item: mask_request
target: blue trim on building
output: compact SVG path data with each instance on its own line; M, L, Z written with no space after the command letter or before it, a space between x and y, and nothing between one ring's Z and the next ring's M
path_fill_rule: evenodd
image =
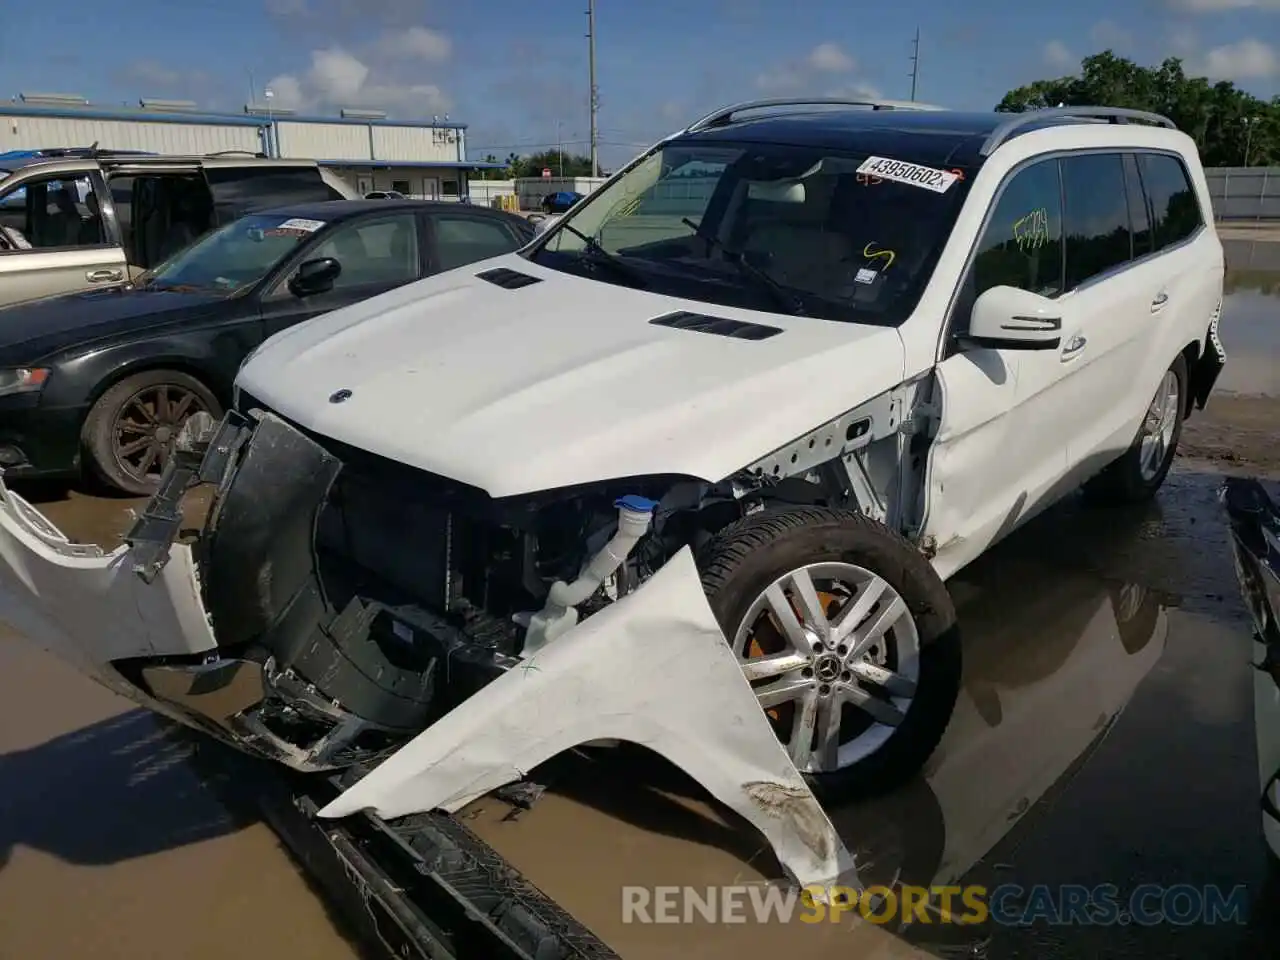
M0 101L0 116L27 116L69 119L90 119L114 121L152 122L188 124L214 124L253 127L265 127L272 123L320 123L359 126L379 126L436 129L465 130L468 125L454 122L444 123L414 120L372 119L336 116L332 117L288 114L256 115L234 114L196 111L171 113L131 108L30 106L22 103Z
M318 165L331 167L374 168L413 168L436 169L504 169L506 164L462 160L456 161L415 161L393 160L354 160L326 159L317 161Z

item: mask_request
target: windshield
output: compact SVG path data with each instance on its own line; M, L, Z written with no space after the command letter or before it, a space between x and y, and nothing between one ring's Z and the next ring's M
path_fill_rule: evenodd
M660 146L555 224L526 256L548 267L705 302L846 321L898 325L914 309L958 214L972 172L963 168L933 169L905 156L886 157L814 147L676 140Z
M155 289L195 289L231 295L254 285L325 225L322 221L267 215L249 215L210 233L179 252L140 278L139 285Z

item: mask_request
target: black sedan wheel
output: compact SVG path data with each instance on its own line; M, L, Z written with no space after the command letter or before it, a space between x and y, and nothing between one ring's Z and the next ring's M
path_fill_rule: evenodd
M84 438L87 454L95 473L107 484L124 493L145 496L155 491L179 431L191 415L203 411L218 419L223 414L217 400L204 384L187 374L170 370L148 370L126 378L108 389L97 401L86 420Z

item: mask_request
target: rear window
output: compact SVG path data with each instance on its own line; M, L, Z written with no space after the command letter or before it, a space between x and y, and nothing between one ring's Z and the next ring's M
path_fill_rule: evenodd
M686 140L664 144L581 204L548 232L546 240L527 255L547 266L705 302L846 321L898 325L910 315L950 233L967 189L970 170L936 167L913 156L886 156L821 147ZM618 261L612 269L600 262L602 253Z
M215 212L218 223L228 223L252 211L292 205L328 201L334 199L334 192L322 179L319 169L313 166L291 167L249 165L238 167L208 166L204 172L214 199Z
M1158 154L1142 154L1139 159L1144 187L1151 206L1156 250L1160 250L1189 238L1203 223L1198 201L1182 162L1173 156Z

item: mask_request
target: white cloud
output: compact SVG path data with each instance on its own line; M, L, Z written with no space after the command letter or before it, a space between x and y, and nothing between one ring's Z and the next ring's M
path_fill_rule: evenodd
M337 45L311 52L311 67L301 75L286 73L273 76L267 85L273 92L275 104L297 110L321 110L345 107L359 107L381 109L402 116L424 116L442 113L451 108L451 100L438 85L427 83L397 83L393 77L379 76L363 59Z
M808 65L813 69L820 72L837 73L844 73L852 71L856 65L854 59L838 45L829 41L818 45L810 52L807 58Z
M1213 79L1240 80L1266 79L1280 74L1280 57L1275 48L1255 39L1248 38L1238 42L1213 48L1206 52L1198 65L1201 72Z
M1269 10L1280 10L1280 0L1170 0L1170 5L1177 9L1192 13L1203 14L1246 9Z
M1199 49L1200 41L1196 31L1186 26L1173 26L1168 31L1168 40L1170 48L1179 56L1185 58L1191 56Z
M1078 62L1064 43L1055 39L1046 43L1043 49L1043 56L1046 63L1050 66L1057 69L1069 69L1077 66Z
M881 99L884 95L880 89L867 83L855 83L826 91L823 95L828 97L857 100L862 99Z
M756 76L755 84L761 92L773 95L806 94L813 93L831 83L833 74L849 75L856 71L857 61L838 44L828 42L820 44L798 59L780 62L767 67ZM869 96L870 87L858 80L840 84L844 92L820 94L824 96ZM855 95L848 91L859 90Z
M756 85L762 92L779 94L793 92L804 85L804 78L803 73L791 66L783 65L766 70L757 75L755 81Z
M1095 48L1110 49L1119 49L1129 46L1132 40L1132 36L1129 32L1112 21L1105 19L1094 24L1091 28L1089 34L1091 42Z
M429 62L441 62L449 59L452 52L452 44L450 38L443 33L421 26L414 26L405 31L388 32L379 44L379 52L386 56L396 58L417 59Z

